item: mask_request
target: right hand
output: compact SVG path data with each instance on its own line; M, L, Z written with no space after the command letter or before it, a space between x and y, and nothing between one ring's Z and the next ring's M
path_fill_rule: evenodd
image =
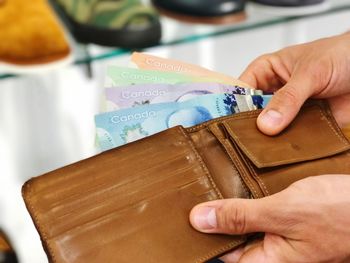
M276 92L271 101L259 116L257 123L260 130L268 135L273 135L277 134L287 127L297 114L304 103L309 97L323 99L328 99L332 111L338 123L342 127L350 122L350 33L330 38L327 38L304 44L288 47L277 52L261 56L251 63L241 76L240 79L253 87L269 92Z
M350 175L325 175L311 177L298 181L279 193L260 199L222 199L199 204L191 211L190 220L196 230L206 233L214 233L239 234L262 232L266 233L262 240L244 246L228 254L224 255L221 259L226 263L335 263L350 263Z

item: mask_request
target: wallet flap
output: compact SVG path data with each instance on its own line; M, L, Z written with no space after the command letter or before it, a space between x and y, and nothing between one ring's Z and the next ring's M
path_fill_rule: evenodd
M265 135L258 130L256 124L256 119L261 111L256 111L249 115L239 118L224 120L223 124L230 137L240 148L244 153L254 164L258 168L274 167L276 166L290 164L318 159L331 156L345 151L350 149L350 144L339 129L329 111L325 110L325 106L321 103L315 103L307 106L302 109L302 114L299 114L289 127L277 136L269 136Z

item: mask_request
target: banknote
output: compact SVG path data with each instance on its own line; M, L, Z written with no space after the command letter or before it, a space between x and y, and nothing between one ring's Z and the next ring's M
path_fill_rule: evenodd
M175 85L169 84L139 84L130 86L109 88L105 88L106 106L106 110L109 111L143 105L168 102L179 102L191 99L198 96L212 94L222 94L226 93L231 94L250 95L254 95L254 89L245 88L217 83L187 83L185 84L179 84Z
M95 122L97 130L97 138L102 151L107 150L151 135L178 125L189 127L215 118L240 112L252 110L265 107L271 96L226 94L211 94L196 97L187 101L179 102L163 103L153 104L136 107L100 114L95 116Z
M148 54L135 52L131 55L131 60L138 68L142 69L155 70L161 71L182 73L184 74L201 77L206 77L218 79L224 83L234 86L238 86L246 88L251 88L249 85L239 80L227 75L210 70L200 66L191 64L176 60L163 58Z
M149 70L130 68L114 66L109 66L107 69L106 79L105 83L105 87L110 87L125 86L139 84L170 84L193 83L215 83L230 84L217 78L201 76L193 76L180 73L160 71L154 70Z

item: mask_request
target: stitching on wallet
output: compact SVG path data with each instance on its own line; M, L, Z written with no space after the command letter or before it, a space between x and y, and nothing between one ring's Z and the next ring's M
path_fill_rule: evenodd
M185 132L183 128L181 128L177 129L179 133L180 133L188 140L186 140L189 145L191 148L201 166L210 182L215 191L220 198L223 199L223 197L221 193L217 187L210 174L202 159L197 151L194 146L193 143Z
M240 162L234 154L232 154L232 150L230 148L229 151L230 152L232 156L235 160L237 164L236 165L240 167L240 168L243 172L242 171L242 175L246 180L248 185L252 190L252 192L256 195L254 196L259 196L254 186L251 182L248 176L246 176L245 172L242 170L244 170ZM226 141L223 143L227 145L229 143Z
M247 188L247 187L245 184L245 183L241 177L240 173L239 172L236 167L236 165L230 157L229 159L233 165L233 169L236 171L239 176L238 177L243 187L244 192L248 195L246 196L250 196L251 194ZM220 131L217 125L211 125L212 129L217 131L217 135L214 134L214 135L221 144L222 145L226 143L225 139L224 138L220 138ZM232 151L231 147L228 146L230 146L228 142L227 145L227 147L223 146L224 151L226 151L226 152L229 156L232 155L232 152L228 153L228 151ZM251 187L253 190L254 191L253 187ZM249 183L250 182L246 183L249 184Z
M41 234L42 238L42 240L46 240L45 243L52 260L52 262L57 262L56 260L56 256L54 252L54 251L49 243L46 232L44 228L44 225L41 224L39 218L38 220L38 215L36 210L33 206L32 201L32 188L29 181L29 183L27 185L27 189L28 193L27 198L28 204L32 212L33 218L36 223L35 225Z
M257 174L254 168L250 163L251 162L247 161L247 165L251 168L249 169L252 170L254 178L256 178L259 183L265 191L267 195L271 195L270 194L266 186L261 178L262 177L258 175L260 174Z
M227 251L227 250L235 247L239 244L242 244L247 240L242 238L241 240L235 241L234 241L230 243L226 246L216 250L196 260L195 263L201 263L208 260L209 259L213 258L212 257L222 253L223 252Z
M337 132L334 127L333 125L321 109L319 109L320 114L325 118L328 125L334 133L344 144L344 145L348 146L348 142L341 136L340 137L339 131Z
M237 141L241 142L241 143L240 147L244 149L245 152L247 152L247 154L250 158L251 159L253 160L260 165L262 165L261 162L258 161L251 153L241 141L237 136L234 136L234 132L233 131L230 127L229 125L225 125L225 126L229 131L232 137L233 136Z
M258 196L257 192L256 192L255 188L252 184L249 179L245 174L244 170L241 165L239 159L238 161L235 155L230 147L229 143L226 141L221 142L227 146L225 147L231 156L235 159L237 167L238 165L242 171L242 175L250 188L251 188L253 193L257 196Z

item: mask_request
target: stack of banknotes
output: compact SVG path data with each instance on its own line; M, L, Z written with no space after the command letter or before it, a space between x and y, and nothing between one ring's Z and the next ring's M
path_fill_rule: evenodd
M246 84L229 76L197 66L178 61L161 58L142 53L134 53L131 57L131 63L137 68L131 68L112 66L108 67L105 85L104 112L95 116L95 121L97 133L97 142L102 151L126 144L178 125L189 127L205 122L212 119L240 112L263 108L267 104L271 97L270 95L264 95L261 91L252 89Z

